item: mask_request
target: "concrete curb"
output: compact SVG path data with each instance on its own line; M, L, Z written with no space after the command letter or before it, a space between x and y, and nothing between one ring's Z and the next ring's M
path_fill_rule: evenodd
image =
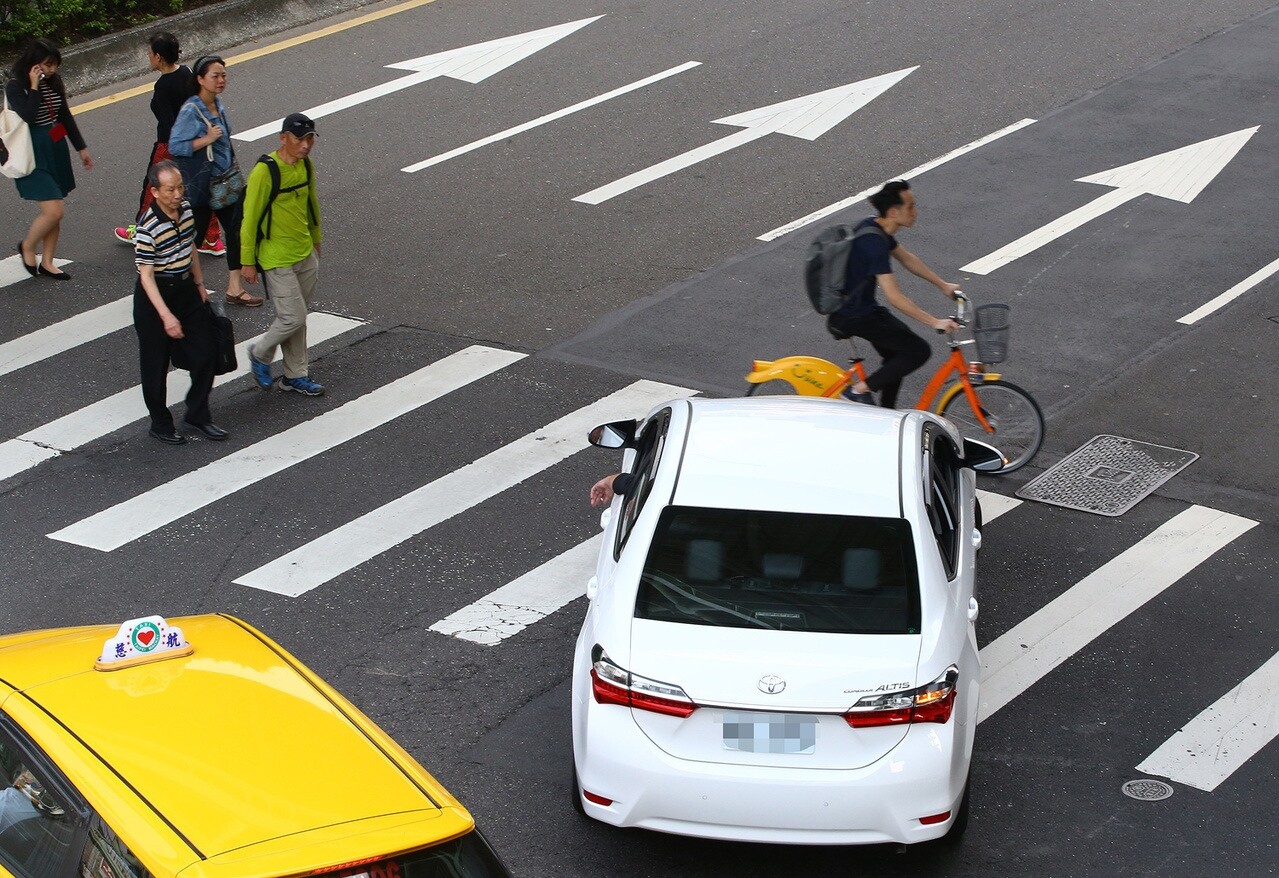
M69 94L79 95L151 72L145 57L146 39L151 33L162 30L174 33L182 45L182 62L189 64L203 54L218 53L239 45L374 3L379 0L225 0L211 5L152 22L146 25L97 38L65 49L62 53Z

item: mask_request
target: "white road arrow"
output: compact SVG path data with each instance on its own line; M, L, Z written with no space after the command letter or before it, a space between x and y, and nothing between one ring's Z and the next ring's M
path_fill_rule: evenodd
M713 123L742 127L743 130L640 171L574 198L578 202L597 204L702 161L748 143L773 132L813 141L866 105L918 68L912 67L716 120Z
M597 16L555 26L388 65L389 69L414 71L409 75L303 111L307 116L316 119L436 78L448 77L470 83L477 83L521 61L602 17ZM283 119L277 120L234 135L233 140L254 141L279 132Z
M1083 178L1075 181L1117 187L1111 191L988 255L962 267L961 271L985 275L1041 247L1115 208L1143 194L1150 194L1189 204L1232 159L1258 129L1253 127L1203 141Z

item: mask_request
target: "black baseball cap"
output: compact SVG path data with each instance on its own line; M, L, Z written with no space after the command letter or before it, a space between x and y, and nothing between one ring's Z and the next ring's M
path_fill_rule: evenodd
M318 136L314 121L303 113L292 113L283 120L282 133L289 133L299 138L303 138L310 135Z

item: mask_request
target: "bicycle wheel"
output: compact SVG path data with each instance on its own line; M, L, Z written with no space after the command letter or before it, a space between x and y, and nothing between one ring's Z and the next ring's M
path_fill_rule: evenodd
M760 383L749 383L744 395L748 397L753 396L796 395L796 390L791 384L783 380L776 379Z
M964 437L986 442L997 448L1010 462L1002 472L1013 472L1030 461L1042 446L1045 433L1045 422L1040 408L1032 396L1020 387L1003 380L995 380L972 384L986 421L994 428L994 433L987 433L971 407L961 384L954 384L943 396L936 412L950 420Z

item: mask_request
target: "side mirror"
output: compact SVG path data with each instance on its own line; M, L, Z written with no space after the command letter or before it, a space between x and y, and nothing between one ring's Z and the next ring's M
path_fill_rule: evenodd
M964 465L979 472L994 474L1001 472L1009 462L998 449L981 441L965 438L963 442L964 450Z
M630 447L635 439L638 422L634 419L630 420L613 422L597 426L588 433L588 440L592 445L605 448L623 448Z

